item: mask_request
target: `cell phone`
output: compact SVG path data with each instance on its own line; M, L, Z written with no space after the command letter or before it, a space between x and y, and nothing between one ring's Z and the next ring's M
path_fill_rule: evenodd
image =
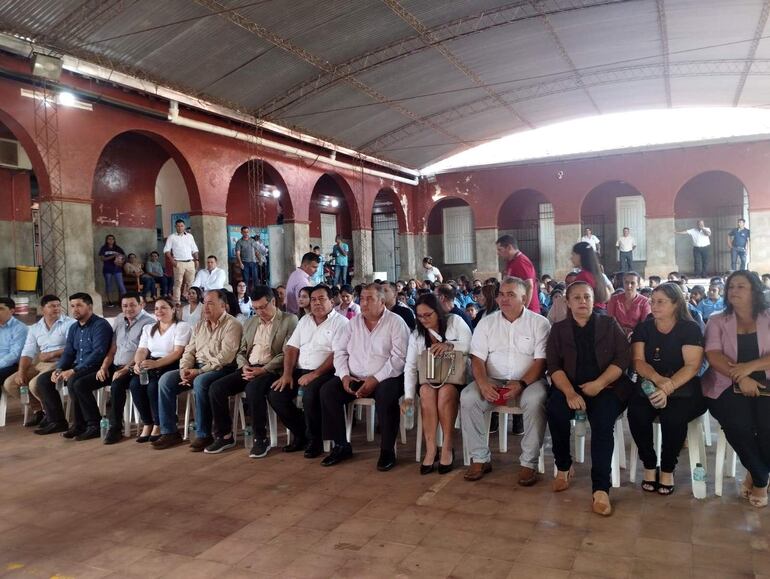
M356 392L362 387L363 383L363 381L351 381L349 388L351 391Z

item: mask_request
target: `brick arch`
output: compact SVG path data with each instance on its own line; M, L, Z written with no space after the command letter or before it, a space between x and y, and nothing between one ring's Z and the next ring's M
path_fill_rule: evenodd
M437 208L461 206L466 205L471 207L475 222L476 216L476 212L473 206L466 197L458 195L446 195L439 198L434 198L432 203L426 209L421 219L421 229L423 232L430 233L429 227L433 212Z
M45 196L50 196L51 192L50 180L48 170L33 135L29 133L25 127L12 116L0 108L0 122L6 126L21 144L30 160L42 195Z
M393 205L398 221L399 233L403 234L408 232L408 223L407 214L403 204L397 193L390 187L383 187L378 192L373 201L371 209L371 213L374 213L374 209L379 199L389 202Z
M276 223L280 214L286 222L294 219L294 209L292 199L285 181L279 171L272 165L264 160L252 159L241 164L233 172L228 188L226 209L228 222L235 222L242 224L256 225L262 227ZM264 177L264 184L274 186L280 193L280 197L258 197L261 207L257 216L251 215L254 209L249 199L249 178L250 164L261 163ZM261 213L263 223L258 223Z
M506 197L502 199L497 208L497 225L499 229L509 229L508 225L510 221L538 219L539 203L552 203L548 196L540 190L529 188L522 188L513 192ZM513 219L513 217L518 217L518 219Z

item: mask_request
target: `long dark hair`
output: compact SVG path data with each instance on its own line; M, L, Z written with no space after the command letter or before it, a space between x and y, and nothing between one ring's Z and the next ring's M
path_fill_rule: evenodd
M445 339L446 332L448 321L448 314L444 311L435 294L431 293L419 295L416 301L415 306L415 312L418 305L424 305L434 311L438 317L438 333ZM419 317L417 319L416 328L418 335L424 339L426 348L431 347L431 335L422 323Z
M678 284L671 282L665 282L653 289L652 294L659 293L663 293L675 306L675 318L679 321L694 321L687 306L682 289Z
M572 252L578 255L580 259L580 268L590 273L594 279L594 285L593 289L597 303L606 303L609 297L601 268L595 250L586 242L578 242L572 247Z
M484 298L484 316L490 314L499 309L499 307L496 301L498 289L496 284L487 284L481 287L481 293Z
M165 298L161 297L155 300L156 305L159 300L165 303L171 308L172 312L172 325L177 323L179 321L177 317L176 309L171 301ZM160 321L158 320L152 327L150 331L150 336L154 336L156 332L158 332L160 328Z
M768 305L765 299L763 285L759 277L756 273L742 270L738 270L729 275L725 283L725 314L733 314L734 310L732 305L729 301L729 285L732 279L738 276L743 276L749 283L751 288L752 304L752 318L757 319L758 315L768 309Z

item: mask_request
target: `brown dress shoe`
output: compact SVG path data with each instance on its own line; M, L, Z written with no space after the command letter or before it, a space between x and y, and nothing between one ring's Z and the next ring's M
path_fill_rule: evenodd
M527 467L522 466L519 471L518 478L518 485L527 487L533 485L538 481L537 473L534 469Z
M202 452L208 446L214 442L214 437L208 436L201 438L196 437L191 441L190 446L190 452Z
M481 479L487 473L491 472L492 468L491 462L480 463L476 463L472 461L470 466L467 470L464 476L465 480L470 481L477 481Z
M553 492L562 492L568 489L570 485L572 479L574 475L574 471L571 467L568 471L558 471L556 476L553 481L552 486Z
M607 493L603 491L597 491L593 493L593 499L592 508L593 512L602 516L610 516L612 513L612 509L609 497Z
M182 444L183 440L181 434L177 433L166 434L162 434L159 439L151 443L151 444L154 449L161 450L167 449L177 445Z

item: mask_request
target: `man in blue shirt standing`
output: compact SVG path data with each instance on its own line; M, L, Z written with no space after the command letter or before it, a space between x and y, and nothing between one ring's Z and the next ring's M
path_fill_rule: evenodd
M0 385L17 371L19 362L26 338L28 330L27 326L14 317L15 311L15 302L9 298L0 298ZM0 396L3 392L0 388Z
M335 238L335 244L332 249L332 255L335 260L335 270L333 284L336 285L343 285L347 283L348 260L349 248L348 244L343 242L341 235L337 235Z
M729 232L728 237L728 243L731 253L731 270L735 271L736 269L747 270L747 258L750 242L750 230L745 227L745 220L741 218L737 223L737 227ZM737 266L740 260L740 267Z
M70 327L64 351L54 370L43 374L38 381L48 425L35 430L36 434L45 435L63 431L64 438L82 440L100 437L99 423L86 422L80 405L73 395L78 389L78 381L98 371L112 344L113 330L109 323L103 318L94 314L92 297L86 293L75 293L69 297L70 312L76 323ZM66 385L74 404L75 420L72 426L68 424L57 388L57 383L60 379Z

